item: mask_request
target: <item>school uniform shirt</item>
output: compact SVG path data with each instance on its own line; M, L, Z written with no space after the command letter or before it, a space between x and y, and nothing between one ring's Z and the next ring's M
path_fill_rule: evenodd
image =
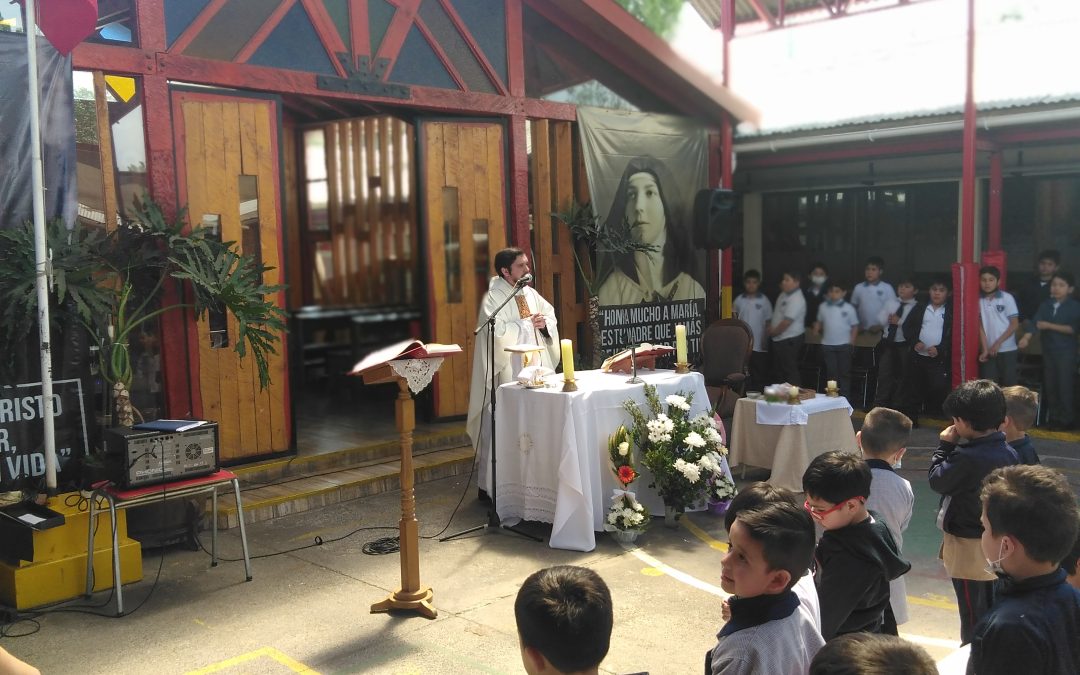
M773 341L780 341L797 337L805 333L805 322L806 308L805 297L799 288L789 293L782 292L778 298L771 322L771 326L777 326L786 319L791 321L790 325L781 333L772 337Z
M892 286L884 281L879 281L873 284L864 281L856 285L852 292L851 303L857 310L861 329L866 330L875 325L882 325L879 318L882 311L888 301L896 299L896 294Z
M899 344L907 343L907 335L904 330L904 323L918 303L913 299L904 302L897 298L886 302L879 317L879 322L884 328L883 339ZM889 324L889 317L899 312L899 322L894 326ZM891 339L890 334L895 331L896 337Z
M937 347L940 357L943 347L948 349L949 345L943 345L943 339L947 330L948 308L947 303L943 303L939 308L927 302L921 316L921 326L914 330L914 324L909 324L913 334L917 331L916 343L920 342L924 345L924 349L915 349L916 353L925 356L929 356L929 347Z
M771 301L764 295L759 293L753 296L741 294L734 299L733 308L738 318L750 326L753 337L753 352L766 352L768 337L766 327L773 314Z
M755 675L761 673L776 675L805 675L815 654L825 644L822 635L809 617L799 609L800 599L790 590L777 595L764 595L748 598L732 597L729 602L732 617L717 635L717 643L708 656L708 672L714 675Z
M880 515L890 532L899 552L903 556L903 533L907 528L913 515L914 495L910 482L897 474L887 462L873 457L866 460L872 471L872 479L870 493L866 503L867 509ZM906 578L902 575L890 581L890 602L897 625L906 623L909 617L906 596Z
M1013 296L1007 292L999 290L989 295L983 295L980 299L980 311L982 327L986 335L987 345L992 345L1008 329L1011 319L1019 316L1017 305ZM1009 352L1018 350L1015 332L999 346L998 352Z
M851 344L851 328L859 324L859 322L855 308L849 303L843 301L837 304L827 301L819 306L817 319L822 325L822 346L839 346Z
M1050 330L1041 330L1037 329L1033 331L1040 334L1042 348L1043 352L1068 352L1077 349L1077 337L1080 332L1080 302L1071 298L1067 297L1061 303L1050 299L1044 300L1035 313L1032 322L1045 321L1056 324L1069 325L1074 329L1073 335Z

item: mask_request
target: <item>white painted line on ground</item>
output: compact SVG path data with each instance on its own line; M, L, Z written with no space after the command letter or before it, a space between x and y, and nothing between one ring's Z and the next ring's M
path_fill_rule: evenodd
M628 552L647 564L663 572L667 575L685 584L724 599L731 596L721 588L699 579L666 564L646 553L635 545L624 543L620 545Z

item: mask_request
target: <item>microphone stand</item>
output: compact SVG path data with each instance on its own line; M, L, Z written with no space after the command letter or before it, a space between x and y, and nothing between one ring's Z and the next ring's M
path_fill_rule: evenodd
M496 435L496 393L498 388L495 369L495 324L498 313L513 298L520 292L527 282L519 281L514 290L499 306L495 308L482 324L473 331L475 336L486 326L488 330L489 340L490 442L491 483L489 492L490 502L487 523L460 531L440 538L440 543L467 534L478 531L497 533L508 531L518 535L542 543L542 538L522 531L511 526L502 526L497 510Z

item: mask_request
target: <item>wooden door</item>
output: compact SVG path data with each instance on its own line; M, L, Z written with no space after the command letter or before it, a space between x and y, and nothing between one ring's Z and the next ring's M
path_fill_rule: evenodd
M433 342L460 344L465 354L447 359L433 384L436 417L461 416L467 414L475 327L477 322L479 305L493 271L492 258L497 251L507 246L504 177L504 126L495 122L468 122L428 121L421 124L421 145L423 168L421 189L424 211L424 223L429 259L428 295L430 302L429 318Z
M264 280L269 285L279 284L282 266L277 103L273 100L181 91L172 92L180 198L187 208L190 223L217 227L221 241L236 241L244 254L254 256L269 267ZM270 387L260 390L257 367L250 355L241 361L234 349L238 337L235 316L206 316L188 331L193 364L192 385L195 411L203 418L219 422L219 456L224 462L248 459L289 450L291 425L288 391L287 350L283 335L276 354L269 354ZM284 292L274 299L279 306L284 306Z

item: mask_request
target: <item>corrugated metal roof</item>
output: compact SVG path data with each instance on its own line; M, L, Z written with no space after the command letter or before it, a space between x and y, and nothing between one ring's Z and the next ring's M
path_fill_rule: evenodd
M711 27L716 28L720 27L721 8L722 0L687 0ZM754 22L759 21L760 17L749 0L736 0L735 7L736 23ZM788 15L810 10L822 10L823 7L820 0L786 0L784 12ZM781 0L759 0L759 2L772 16L777 17Z
M768 128L758 131L746 131L736 130L736 138L740 140L762 139L844 128L853 128L871 126L880 126L884 123L903 123L924 121L930 118L955 117L963 115L963 105L958 105L931 109L923 109L895 112L884 114L808 123L776 128ZM978 103L977 108L979 113L1027 108L1051 107L1071 103L1080 103L1080 92L1069 92L1034 97L1007 99Z

